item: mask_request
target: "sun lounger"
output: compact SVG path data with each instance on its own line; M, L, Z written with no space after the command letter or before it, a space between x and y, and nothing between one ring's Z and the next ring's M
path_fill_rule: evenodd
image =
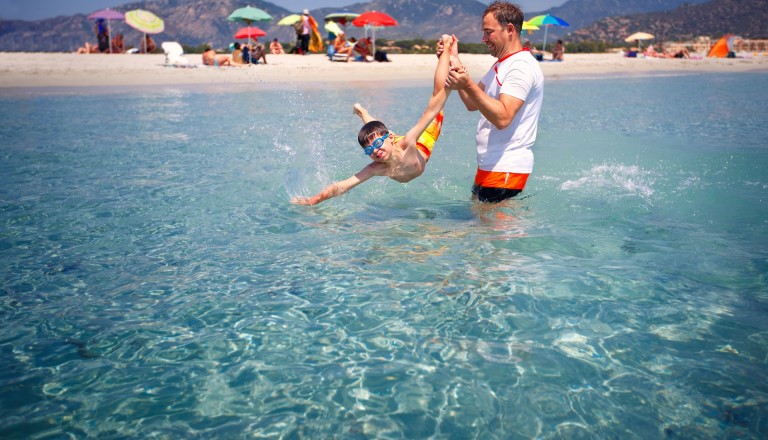
M184 67L190 67L191 65L188 59L183 56L183 48L179 43L175 42L163 42L161 45L164 51L165 55L165 66Z
M334 55L333 53L333 57L332 61L335 61L346 62L347 60L348 55L346 54L335 53Z

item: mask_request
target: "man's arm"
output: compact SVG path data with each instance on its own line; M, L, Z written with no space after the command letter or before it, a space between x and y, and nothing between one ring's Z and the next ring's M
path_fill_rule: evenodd
M371 163L356 174L344 180L332 183L326 187L316 195L309 197L295 197L290 200L291 204L306 205L314 205L322 202L328 199L342 195L356 186L376 175L379 175L378 170L381 168L375 163Z
M474 102L466 91L461 89L457 91L460 98L464 104L466 109L469 111L477 111L478 109ZM486 90L484 84L481 82L476 85L482 90Z
M447 81L451 89L458 90L461 98L468 110L472 111L479 110L487 120L499 129L504 129L510 124L524 103L524 101L506 94L501 93L498 100L491 97L484 92L485 87L482 82L474 84L465 69L454 69L449 74Z

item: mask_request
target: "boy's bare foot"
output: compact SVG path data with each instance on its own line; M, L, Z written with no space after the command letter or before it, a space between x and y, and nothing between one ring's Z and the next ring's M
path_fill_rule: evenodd
M463 67L458 57L458 44L459 40L453 35L442 34L441 41L443 45L444 50L448 50L450 54L450 67L453 68Z

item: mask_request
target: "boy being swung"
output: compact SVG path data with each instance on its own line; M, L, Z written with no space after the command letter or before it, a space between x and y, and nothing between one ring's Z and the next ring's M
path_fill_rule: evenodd
M356 174L344 180L330 184L316 195L309 197L296 197L291 199L291 203L305 205L314 205L333 197L341 195L363 182L375 176L385 176L402 183L408 182L421 175L431 154L432 148L440 133L443 117L442 110L450 93L445 84L447 78L451 60L458 53L458 41L454 36L442 35L441 42L445 49L440 55L435 73L433 94L424 112L417 123L403 136L396 136L381 122L376 120L359 104L354 104L354 111L365 123L358 135L358 141L365 152L373 161Z

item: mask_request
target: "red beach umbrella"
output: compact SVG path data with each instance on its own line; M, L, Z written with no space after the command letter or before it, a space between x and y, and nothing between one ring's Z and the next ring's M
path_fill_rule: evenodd
M394 18L385 13L376 11L369 11L361 14L352 21L353 26L361 27L370 26L372 29L372 35L373 51L375 54L375 31L376 27L393 26L397 26L398 24Z
M397 21L392 17L385 13L376 11L368 11L370 12L365 12L356 17L351 23L355 26L362 27L367 25L374 26L394 26L398 25Z
M263 30L255 26L245 27L240 29L235 33L234 38L237 39L250 39L254 37L261 37L266 36L266 32Z

